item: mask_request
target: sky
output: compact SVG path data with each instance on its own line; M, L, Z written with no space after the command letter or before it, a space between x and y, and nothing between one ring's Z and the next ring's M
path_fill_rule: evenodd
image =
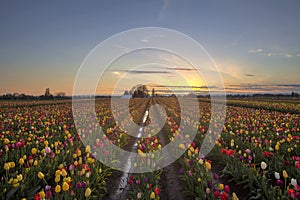
M178 31L194 39L205 48L219 69L223 79L225 88L227 93L289 93L293 91L300 92L300 16L299 12L300 1L289 0L285 1L240 1L236 0L220 1L177 1L173 0L155 1L105 1L30 1L0 1L0 94L17 92L38 95L43 94L48 87L53 94L62 91L71 96L77 71L88 54L101 42L113 35L130 29L144 27L161 27ZM156 53L155 55L163 60L169 57L169 62L163 64L177 63L175 68L166 67L168 72L159 74L152 71L162 66L148 66L129 73L121 65L126 63L126 67L136 67L129 60L130 56L121 63L112 67L101 80L97 90L97 94L107 94L112 92L117 84L125 80L132 79L134 73L140 77L146 74L153 77L154 82L165 79L172 74L173 79L167 83L171 87L176 83L178 88L186 90L192 87L204 88L205 84L199 77L193 76L188 66L181 65L177 58L171 55ZM179 81L180 77L173 74L183 75L189 79L194 79L191 83ZM146 62L147 57L138 56ZM213 84L206 86L215 88Z

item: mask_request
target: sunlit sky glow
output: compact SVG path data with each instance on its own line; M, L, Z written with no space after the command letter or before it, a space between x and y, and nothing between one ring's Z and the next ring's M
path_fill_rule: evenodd
M0 94L17 92L38 95L43 94L46 88L50 88L52 93L63 91L72 96L73 84L77 70L88 53L102 41L114 34L130 29L140 27L164 27L181 32L193 38L207 50L219 68L224 80L225 88L228 93L289 93L293 91L300 92L300 26L299 1L205 1L190 1L186 2L169 0L159 1L132 1L130 4L124 1L29 1L0 1L0 86ZM189 71L189 66L184 66L178 58L170 56L161 56L162 62L175 68L164 69L168 73L154 73L156 67L143 68L144 72L127 73L121 65L131 66L135 63L126 62L120 63L107 72L104 78L105 85L99 85L97 94L107 94L114 90L114 82L125 74L129 79L135 76L140 77L146 75L155 82L162 77L168 77L169 85L179 86L173 90L188 91L192 89L186 86L202 87L206 85L201 77L193 75L193 71ZM188 83L178 80L177 73L184 74L188 79ZM143 38L144 43L152 38ZM147 59L146 55L140 59Z

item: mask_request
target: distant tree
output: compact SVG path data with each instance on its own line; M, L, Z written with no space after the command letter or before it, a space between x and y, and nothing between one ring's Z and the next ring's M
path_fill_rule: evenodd
M128 93L127 89L124 93L124 95L129 95L129 91Z
M299 94L293 91L291 94L292 97L298 97L299 95Z
M146 86L147 85L138 85L134 87L133 87L131 91L132 91L132 97L135 98L144 98L149 97L149 92Z
M46 88L45 95L45 97L50 97L51 96L50 89L51 88Z
M156 89L152 88L152 97L155 97L155 90Z
M66 95L66 93L64 92L58 92L57 94L56 92L56 97L60 98L64 98Z

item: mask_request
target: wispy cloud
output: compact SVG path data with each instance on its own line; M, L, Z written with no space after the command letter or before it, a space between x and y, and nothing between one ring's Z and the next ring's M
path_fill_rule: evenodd
M240 36L228 44L225 45L224 48L235 46L237 46L242 38L243 37L241 34Z
M265 51L264 49L260 48L256 49L251 49L247 51L250 53L261 53Z
M250 77L254 77L256 75L247 73L243 75Z
M148 39L142 39L139 41L146 43L150 42L149 41Z
M291 54L285 54L284 57L287 58L292 58L294 56Z
M140 39L140 42L147 43L151 42L151 40L156 39L162 38L165 36L161 34L156 34L154 35L150 35L144 38Z
M277 56L285 58L292 58L296 56L296 57L300 57L300 53L296 54L297 53L291 53L284 50L281 50L281 52L277 50L278 51L272 52L271 50L260 48L256 49L252 49L248 50L248 53L256 54L270 57L273 56Z
M163 1L163 5L160 11L159 18L159 19L163 19L165 16L165 12L168 7L169 7L170 1L171 0L163 0L162 3Z
M118 73L123 72L133 74L167 74L171 73L170 71L154 70L117 70L119 71L114 71L113 74L120 74Z
M245 84L241 83L243 84L233 84L229 85L225 88L228 92L239 93L283 93L289 93L292 91L300 92L300 84Z
M180 88L189 89L187 88L196 89L207 89L212 88L210 89L214 88L218 88L215 86L197 86L181 85L177 85L179 86L173 85L150 85L157 88Z
M273 56L277 55L276 54L269 52L264 54L262 54L269 57Z
M173 67L168 67L165 69L180 71L195 71L195 69L189 68Z
M125 52L125 53L130 51L130 48L120 45L114 45L114 47L118 48L124 52Z

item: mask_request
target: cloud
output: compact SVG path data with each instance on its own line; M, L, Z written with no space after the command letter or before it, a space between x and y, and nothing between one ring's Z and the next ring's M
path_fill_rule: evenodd
M181 85L177 86L171 85L152 85L153 87L162 88L180 88L189 89L187 88L196 89L215 89L218 87L211 85L213 86L192 86L186 85L188 86Z
M261 53L265 51L265 50L260 48L258 49L252 49L248 50L248 53Z
M152 41L150 40L162 38L165 36L161 34L153 34L148 36L147 36L139 40L141 41L139 42L148 43Z
M239 45L240 40L242 39L243 35L240 35L240 36L228 44L224 45L224 48L235 46Z
M139 41L146 43L150 42L149 41L148 39L142 39Z
M276 55L274 53L269 52L264 54L263 55L270 57Z
M300 88L300 84L279 84L276 86L283 87L287 87Z
M245 84L241 83L243 84L234 84L228 85L225 89L228 91L235 93L239 93L243 92L250 93L289 93L292 91L296 91L296 92L300 91L300 84Z
M293 58L295 56L300 57L300 53L296 54L283 52L277 52L277 50L274 54L274 52L271 52L265 49L259 48L257 49L252 49L248 50L248 53L256 54L260 55L269 56L267 57L276 56L280 56L286 58Z
M247 73L243 75L250 77L254 77L256 75L253 74L249 74Z
M287 58L292 58L294 56L291 54L285 54L284 57Z
M159 17L159 19L161 19L165 17L165 12L167 8L168 8L170 4L170 0L163 0L163 5L160 12Z
M178 94L182 93L180 94L184 93L185 94L190 93L194 93L198 94L203 93L208 93L208 91L204 91L200 90L177 90L179 89L175 90L169 90L165 89L167 90L161 89L157 89L159 90L155 90L156 92L163 93L173 93ZM209 91L210 92L217 92L217 90L213 91Z
M156 70L157 71L153 70L120 70L118 71L114 71L113 73L115 74L121 72L123 72L133 74L167 74L172 73L168 71Z
M121 73L117 71L114 71L113 74L117 76L121 76Z
M125 53L130 51L130 48L120 45L115 45L113 46L118 48L124 52L125 52Z
M190 68L186 68L174 67L167 67L166 69L174 70L179 71L194 71L195 69Z

